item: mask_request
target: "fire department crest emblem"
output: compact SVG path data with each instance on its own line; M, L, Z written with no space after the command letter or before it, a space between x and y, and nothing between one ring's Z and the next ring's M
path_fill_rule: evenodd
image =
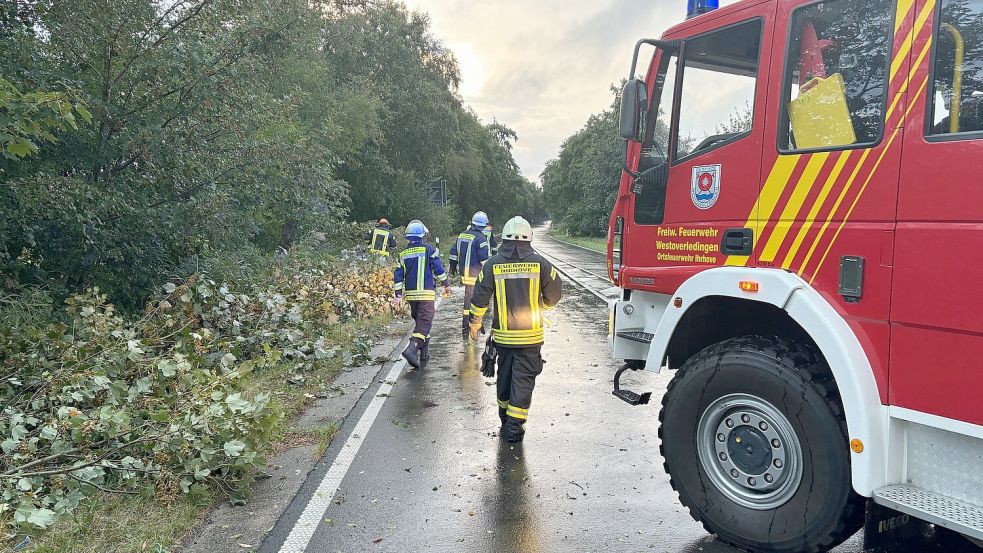
M719 197L720 193L720 184L721 164L709 165L695 166L692 173L691 192L691 198L695 206L700 209L708 209L714 205Z

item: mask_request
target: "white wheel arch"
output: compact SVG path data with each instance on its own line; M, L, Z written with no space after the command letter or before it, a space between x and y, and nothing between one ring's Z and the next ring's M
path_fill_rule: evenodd
M888 408L880 403L877 385L868 359L857 337L843 318L817 291L796 274L776 269L721 267L701 272L685 281L672 297L683 300L680 308L669 305L660 320L648 352L646 367L658 372L663 365L669 344L678 324L688 309L700 299L713 296L737 298L771 304L787 312L815 342L831 369L842 400L850 439L860 439L864 445L862 453L851 452L853 488L860 494L869 497L875 489L886 484L888 433ZM741 281L758 283L758 292L744 292L740 286Z

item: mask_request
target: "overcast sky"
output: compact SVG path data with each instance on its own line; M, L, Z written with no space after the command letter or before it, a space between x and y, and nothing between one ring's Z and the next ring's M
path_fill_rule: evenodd
M634 44L641 37L657 38L668 27L684 19L686 0L405 0L409 8L430 13L434 33L454 51L462 70L461 94L486 123L496 118L518 132L515 156L524 175L536 182L547 160L556 156L563 140L582 126L589 115L607 108L612 100L609 86L627 76ZM721 6L733 1L722 0Z

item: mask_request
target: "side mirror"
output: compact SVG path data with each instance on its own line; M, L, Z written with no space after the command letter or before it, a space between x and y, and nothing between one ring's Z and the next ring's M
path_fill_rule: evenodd
M622 90L620 112L619 136L624 140L640 142L642 138L644 116L648 107L648 98L646 84L638 79L633 79L626 82Z

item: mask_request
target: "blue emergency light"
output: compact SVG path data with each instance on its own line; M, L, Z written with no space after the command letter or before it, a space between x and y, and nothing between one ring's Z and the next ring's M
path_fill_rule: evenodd
M688 0L687 13L687 19L715 10L719 7L719 0Z

